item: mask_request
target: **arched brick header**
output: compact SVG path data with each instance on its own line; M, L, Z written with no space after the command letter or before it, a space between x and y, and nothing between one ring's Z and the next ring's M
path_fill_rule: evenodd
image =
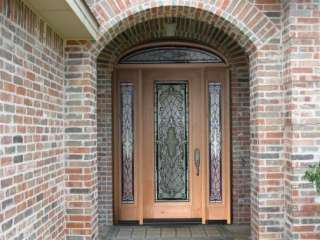
M153 19L136 25L118 35L111 41L107 44L101 53L98 58L98 65L108 66L112 68L112 66L120 55L136 46L154 41L160 41L164 40L171 41L185 41L198 43L215 49L228 59L229 63L232 64L235 62L243 62L248 63L248 58L243 47L240 46L237 41L219 29L207 23L185 18L177 17L167 17L163 18ZM166 24L175 24L176 26L174 33L172 35L168 36L166 32Z
M254 5L245 0L239 1L210 1L206 4L201 1L175 1L171 0L165 1L156 0L144 1L135 1L122 6L120 1L105 1L96 1L91 7L95 15L100 22L100 37L91 47L93 53L96 57L106 45L119 34L139 23L158 18L167 17L183 17L205 22L220 29L238 41L240 45L249 51L253 48L263 45L269 41L279 30L275 24Z

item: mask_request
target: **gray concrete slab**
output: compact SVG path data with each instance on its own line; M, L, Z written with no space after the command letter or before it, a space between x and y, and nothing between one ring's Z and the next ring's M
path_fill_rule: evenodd
M102 240L250 240L250 225L223 225L215 224L213 225L171 225L165 226L161 225L157 226L113 226L109 232L109 234Z

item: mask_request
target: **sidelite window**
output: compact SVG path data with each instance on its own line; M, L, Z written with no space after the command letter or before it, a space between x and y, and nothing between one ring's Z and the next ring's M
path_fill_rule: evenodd
M122 58L119 63L122 64L164 64L187 63L224 63L224 60L220 57L212 52L208 51L204 49L188 47L184 46L163 46L159 47L155 47L147 48L135 51L130 53Z
M155 144L156 166L155 170L156 182L156 200L188 200L188 116L188 105L187 101L188 97L188 86L186 81L167 82L155 81Z
M120 83L120 114L121 118L120 122L121 140L121 189L122 187L121 198L122 202L129 203L134 201L134 132L133 128L134 124L134 115L133 109L134 105L133 101L134 97L134 88L132 83Z
M208 87L209 91L209 169L210 167L209 174L210 181L209 188L209 200L212 202L217 202L222 201L222 179L221 172L222 168L221 164L221 146L222 142L221 121L221 84L219 83L210 82Z

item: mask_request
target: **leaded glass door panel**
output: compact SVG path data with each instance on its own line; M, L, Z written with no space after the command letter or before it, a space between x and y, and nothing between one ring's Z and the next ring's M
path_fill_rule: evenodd
M188 218L201 219L202 215L201 201L202 183L202 179L201 175L197 176L197 170L193 160L193 150L197 148L201 149L200 153L203 160L205 150L201 139L205 130L205 126L201 123L206 108L199 108L200 101L197 97L201 95L201 92L204 87L201 81L201 70L197 69L190 69L178 70L174 69L158 70L143 70L144 88L144 113L145 131L144 136L150 136L150 141L145 141L145 160L144 165L145 169L144 208L144 217L147 219L167 219Z

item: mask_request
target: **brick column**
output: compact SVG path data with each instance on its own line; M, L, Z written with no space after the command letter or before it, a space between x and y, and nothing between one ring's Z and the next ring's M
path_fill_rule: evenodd
M286 170L285 182L286 206L285 218L286 224L285 235L285 239L320 239L320 203L315 201L317 194L313 185L303 179L304 172L309 165L319 163L320 159L320 66L320 4L318 0L301 1L293 0L283 1L283 44L284 72L285 102L285 148Z
M281 69L281 51L279 37L271 40L269 44L262 46L250 55L250 72L251 76L250 83L250 98L251 142L251 213L252 239L283 239L283 219L284 207L283 176L283 148L282 144L283 132L283 111Z
M99 231L102 235L107 231L108 227L113 224L113 173L112 150L112 79L111 75L112 69L106 64L100 63L102 53L98 58L97 91L97 128L98 134L97 138L98 154L98 201L99 223Z
M76 41L68 41L65 50L65 63L66 67L65 80L65 144L66 158L65 162L66 170L66 233L67 239L88 240L97 239L97 218L97 151L96 90L96 61L91 52L87 51L86 42Z

